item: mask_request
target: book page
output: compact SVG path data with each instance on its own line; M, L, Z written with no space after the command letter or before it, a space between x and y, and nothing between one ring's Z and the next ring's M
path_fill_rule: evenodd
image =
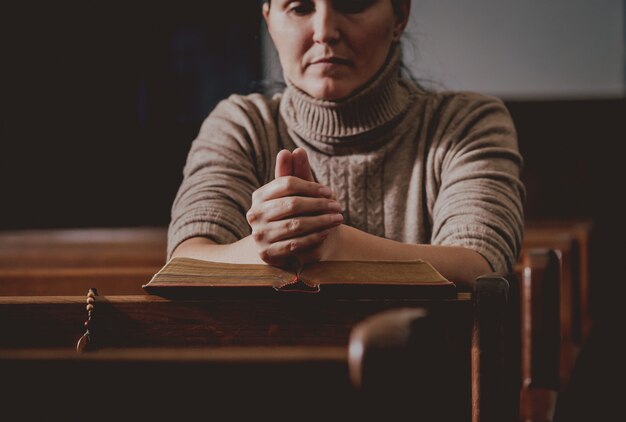
M446 279L430 264L422 260L413 261L322 261L303 268L299 275L300 279L309 285L326 284L370 284L417 285L421 284L434 285L440 284L447 285L452 283Z
M258 264L235 264L223 263L187 258L175 257L170 260L152 279L146 286L150 287L175 286L268 286L279 288L294 281L295 274L273 266Z

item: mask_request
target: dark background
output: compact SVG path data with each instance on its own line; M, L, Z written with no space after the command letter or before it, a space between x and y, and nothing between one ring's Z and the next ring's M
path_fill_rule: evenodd
M0 15L0 192L0 230L81 227L166 226L169 220L170 208L181 179L186 155L202 121L218 101L232 93L250 93L261 78L260 12L247 0L236 0L228 2L184 2L116 7L104 2L85 3L65 8L55 5L3 6ZM625 211L622 198L625 162L622 152L626 139L626 99L595 99L506 101L518 129L521 153L526 157L523 178L528 190L526 214L529 219L591 217L596 224L592 255L592 294L601 309L625 284L616 279L624 259Z
M622 308L621 302L626 292L624 265L626 261L626 205L624 184L626 167L626 156L622 151L626 143L626 99L596 99L527 101L505 101L513 117L518 133L520 149L525 161L522 177L527 190L525 212L527 219L554 219L591 218L595 222L590 250L591 268L591 312L596 315L617 307Z
M13 8L0 10L2 58L0 85L0 186L1 193L0 229L68 227L167 225L172 201L182 178L182 170L190 144L197 133L203 119L219 100L233 93L248 93L260 76L260 12L246 0L227 2L183 2L115 7L106 2L91 2L64 8L54 5Z

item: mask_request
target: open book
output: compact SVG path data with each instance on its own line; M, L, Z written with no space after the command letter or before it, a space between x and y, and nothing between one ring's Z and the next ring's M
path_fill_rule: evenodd
M296 272L268 265L252 264L236 264L222 263L186 258L174 257L143 287L148 293L164 296L211 296L227 294L237 296L252 292L256 294L274 294L278 291L321 293L333 296L364 297L399 297L446 296L453 295L456 291L454 283L446 279L427 262L421 260L409 261L322 261L306 265Z

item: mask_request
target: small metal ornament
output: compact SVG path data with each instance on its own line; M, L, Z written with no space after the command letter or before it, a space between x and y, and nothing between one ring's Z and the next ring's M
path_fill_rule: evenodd
M90 334L86 333L82 335L78 341L76 348L77 352L84 352L88 346L89 342L89 335Z
M90 288L87 295L86 305L86 309L88 314L88 318L84 323L86 330L84 334L80 338L77 343L76 348L77 352L81 353L88 350L91 342L91 337L92 323L93 313L95 309L95 298L98 294L97 289L95 288Z

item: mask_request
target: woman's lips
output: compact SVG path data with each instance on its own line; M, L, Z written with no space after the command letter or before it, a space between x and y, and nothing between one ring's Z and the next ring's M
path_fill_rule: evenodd
M338 57L332 56L330 57L326 57L315 60L310 63L313 65L320 65L324 66L339 65L348 65L348 67L351 63L349 60Z
M332 56L334 57L326 57L316 60L311 63L311 68L318 72L322 75L328 77L338 76L339 72L343 74L343 70L347 68L351 67L352 64L349 60Z

